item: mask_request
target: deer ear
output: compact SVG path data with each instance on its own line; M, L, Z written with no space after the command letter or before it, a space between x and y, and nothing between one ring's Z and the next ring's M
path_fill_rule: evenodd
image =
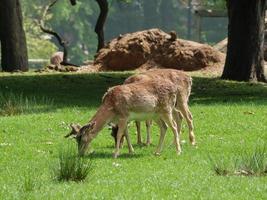
M80 125L76 125L72 123L73 124L70 124L71 129L72 129L70 133L65 136L65 138L67 138L71 136L74 138L77 137L78 134L80 130Z
M96 122L94 121L89 123L91 124L91 128L93 128L95 126Z
M71 124L70 127L71 127L73 132L77 134L80 130L81 128L81 126L79 124L75 125L76 124Z
M90 122L90 123L80 128L79 133L79 135L81 135L85 133L86 131L91 130L93 129L96 123L95 120L94 122Z
M79 130L80 130L82 126L79 124L76 125Z

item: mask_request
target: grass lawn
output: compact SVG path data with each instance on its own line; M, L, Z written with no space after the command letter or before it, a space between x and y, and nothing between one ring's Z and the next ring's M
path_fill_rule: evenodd
M108 127L104 129L92 143L94 153L85 157L92 162L93 170L83 182L60 182L55 179L53 172L58 163L60 150L67 148L76 148L76 143L70 139L63 138L69 131L69 123L76 123L85 124L93 115L100 104L102 96L108 87L122 83L129 73L73 74L45 74L39 75L27 73L22 75L0 75L0 94L5 95L10 94L24 98L33 99L36 105L31 108L31 104L20 114L6 117L4 111L0 117L0 199L112 199L213 199L243 199L267 199L267 176L239 176L235 175L223 176L216 175L209 157L231 163L232 158L245 152L252 152L258 145L267 145L267 86L262 84L240 83L205 77L193 77L193 88L190 100L190 106L194 119L195 131L198 148L191 147L188 141L187 127L183 122L182 137L183 143L181 156L176 156L174 147L172 143L172 132L168 130L163 151L159 158L153 155L159 136L157 127L153 123L152 136L152 145L148 147L135 146L135 155L128 155L126 145L121 152L120 158L112 159L113 143ZM130 129L131 140L135 145L136 139L135 128L131 124ZM45 97L48 101L41 101Z

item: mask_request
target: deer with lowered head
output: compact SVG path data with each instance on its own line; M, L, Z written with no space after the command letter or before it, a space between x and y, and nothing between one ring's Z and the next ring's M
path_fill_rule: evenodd
M66 137L72 136L76 139L78 146L78 151L80 155L84 154L92 141L98 134L102 130L104 126L111 122L118 125L117 141L114 156L116 159L119 154L121 137L125 135L128 144L129 152L130 154L134 151L129 138L127 130L127 122L134 120L141 120L154 119L160 127L160 140L155 154L159 154L162 148L163 142L165 136L166 124L171 128L174 135L174 140L177 154L181 153L180 141L176 123L173 119L172 113L178 99L183 98L177 95L179 87L171 82L170 81L161 79L160 81L156 80L150 80L134 83L116 86L109 89L103 97L101 106L99 108L96 113L88 123L82 127L72 125L72 132L65 136Z
M134 83L137 82L151 80L158 80L160 83L161 79L172 81L171 82L178 86L178 96L174 111L173 112L173 117L177 124L178 133L180 134L181 128L181 123L183 118L185 118L188 125L189 131L189 138L192 145L195 145L195 138L193 130L193 126L192 115L189 109L188 102L191 91L192 82L191 77L187 75L183 72L178 70L172 69L158 69L154 70L151 70L138 74L131 76L125 80L124 84ZM147 132L147 144L151 143L150 142L150 132L151 120L146 120ZM141 138L140 127L140 121L136 121L138 141L138 144ZM112 131L111 135L116 139L118 129L117 125L112 125ZM123 141L121 139L121 144ZM122 144L119 145L122 146Z

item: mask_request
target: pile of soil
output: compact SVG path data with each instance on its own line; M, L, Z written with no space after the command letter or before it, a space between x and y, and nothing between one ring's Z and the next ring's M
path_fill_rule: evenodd
M224 39L213 46L213 48L214 48L221 52L226 54L227 52L227 48L228 38L226 38Z
M62 72L76 72L80 69L79 67L71 66L55 65L51 64L45 67L46 68L36 70L35 72L55 72L53 71Z
M113 71L136 70L146 70L152 68L172 68L187 71L193 71L212 66L222 66L224 61L225 55L217 50L208 45L176 38L176 33L172 32L168 34L158 29L151 29L149 30L141 31L133 33L122 35L112 40L102 49L99 52L96 56L92 67L96 70L101 71Z

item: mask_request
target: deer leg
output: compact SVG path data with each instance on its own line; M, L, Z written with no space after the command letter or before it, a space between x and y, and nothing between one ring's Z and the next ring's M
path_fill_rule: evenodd
M120 148L123 148L124 140L125 135L123 135L120 141Z
M141 129L141 125L140 121L135 121L136 126L137 130L137 144L140 145L142 144Z
M181 153L180 141L176 123L173 119L172 112L170 112L166 114L163 114L162 119L163 117L164 122L171 128L174 135L174 140L176 147L176 151L178 155Z
M193 129L194 129L193 124L192 114L191 113L188 107L188 104L186 103L181 103L183 104L178 104L179 109L181 112L187 123L189 130L189 139L192 145L196 145L195 137Z
M128 146L129 152L130 154L134 153L134 150L132 145L130 139L128 132L128 129L126 128L124 133Z
M157 148L155 152L155 155L160 155L160 154L162 150L164 140L166 133L167 127L165 123L160 119L158 120L156 120L156 122L160 128L160 137L159 142Z
M177 130L180 136L181 134L181 127L183 116L181 113L181 112L174 108L173 111L173 118L174 118L177 125Z
M116 146L113 156L115 158L117 158L119 154L120 146L120 142L125 131L127 127L127 120L123 119L124 120L120 120L118 124L118 133L116 137L117 141L116 142Z
M147 136L146 144L148 147L151 143L151 130L152 120L146 120L146 124Z

